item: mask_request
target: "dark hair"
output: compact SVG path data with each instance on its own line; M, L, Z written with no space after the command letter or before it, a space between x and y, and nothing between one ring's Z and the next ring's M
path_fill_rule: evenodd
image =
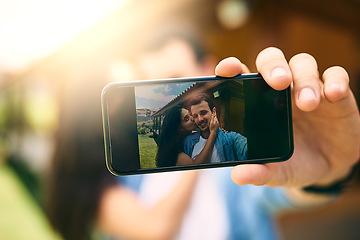
M106 168L103 139L101 113L100 102L99 98L102 86L101 82L94 80L84 84L79 83L71 92L64 95L61 103L59 127L56 139L55 153L48 181L47 212L50 222L56 231L60 233L64 239L90 239L95 223L97 216L98 208L101 197L104 191L109 187L117 184L116 178L109 173Z
M212 111L215 106L213 101L207 93L202 92L197 94L196 94L189 99L186 104L186 108L190 111L191 110L191 106L196 105L202 102L203 101L207 102L211 111Z
M181 114L182 106L176 105L167 111L163 122L159 139L157 156L156 157L156 164L158 167L162 167L175 166L177 161L178 154L183 150L183 138L179 132L181 121Z

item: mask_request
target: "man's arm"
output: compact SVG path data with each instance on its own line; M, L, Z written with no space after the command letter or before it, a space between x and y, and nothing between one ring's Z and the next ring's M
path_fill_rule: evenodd
M244 160L248 159L248 151L247 142L247 138L238 133L234 132L230 132L233 134L234 140L234 148L236 152L238 161L239 160Z
M349 77L346 71L340 67L332 67L326 70L320 79L316 60L308 54L297 54L287 63L283 53L278 48L267 48L258 55L256 62L257 69L262 75L267 83L276 90L284 89L290 85L292 86L294 138L294 154L288 161L277 163L242 165L234 167L232 174L233 181L239 185L252 184L257 185L280 186L288 187L290 196L307 204L311 204L317 201L325 201L330 198L319 194L308 193L301 189L310 185L320 187L331 185L349 175L354 165L358 163L360 155L360 120L359 111L354 97L349 87ZM235 58L228 58L219 63L215 70L217 75L228 77L248 72L247 67Z

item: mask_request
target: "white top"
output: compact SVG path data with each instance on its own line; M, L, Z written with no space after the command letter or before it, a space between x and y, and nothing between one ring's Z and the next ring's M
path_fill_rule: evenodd
M199 177L191 199L190 205L185 215L178 233L175 239L180 240L192 240L205 239L209 240L228 239L228 226L229 226L227 213L225 206L222 192L219 188L219 185L215 178L217 174L213 174L212 171L204 171L204 170L199 173ZM152 206L163 198L167 194L170 192L181 176L182 172L166 172L168 173L149 174L144 177L143 183L140 189L140 196L145 206Z
M192 154L192 159L194 159L199 155L201 151L204 147L207 141L207 139L205 139L200 136L199 142L194 145L194 148ZM213 150L210 161L212 163L216 163L221 162L216 146L214 144Z

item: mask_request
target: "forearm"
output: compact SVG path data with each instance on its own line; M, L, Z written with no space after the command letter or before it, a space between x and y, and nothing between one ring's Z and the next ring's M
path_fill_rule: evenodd
M216 139L216 135L215 133L211 133L203 149L195 159L193 159L188 155L185 153L180 153L178 156L177 162L176 165L180 166L187 165L200 164L205 163L209 163L210 161L214 146Z
M216 138L216 133L214 133L212 132L207 140L207 141L204 147L198 156L194 159L193 160L193 164L197 164L206 163L210 162Z
M308 208L320 206L329 203L335 199L335 197L330 195L318 194L306 192L303 189L299 188L287 188L286 190L286 194L287 194L290 200L295 206L299 206L301 208Z
M331 201L337 198L345 189L349 187L349 183L353 176L355 171L355 167L349 171L348 170L346 175L339 178L335 178L329 183L325 184L315 184L307 187L301 188L289 188L287 191L290 198L295 204L300 205L309 206L320 205Z
M135 193L124 187L115 187L107 190L102 197L99 208L99 214L97 218L97 225L104 233L112 237L128 239L171 239L176 233L181 224L182 218L189 204L196 182L197 176L197 172L193 171L189 171L184 173L179 181L172 191L167 194L164 198L155 205L151 207L145 207L141 202Z

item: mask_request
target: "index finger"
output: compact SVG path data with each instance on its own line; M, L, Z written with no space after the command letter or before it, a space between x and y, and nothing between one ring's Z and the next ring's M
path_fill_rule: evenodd
M291 84L292 80L292 75L287 61L282 51L279 49L273 47L269 47L260 52L257 57L256 62L256 66L258 70L262 75L266 82L273 88L277 90L282 90L286 88Z

